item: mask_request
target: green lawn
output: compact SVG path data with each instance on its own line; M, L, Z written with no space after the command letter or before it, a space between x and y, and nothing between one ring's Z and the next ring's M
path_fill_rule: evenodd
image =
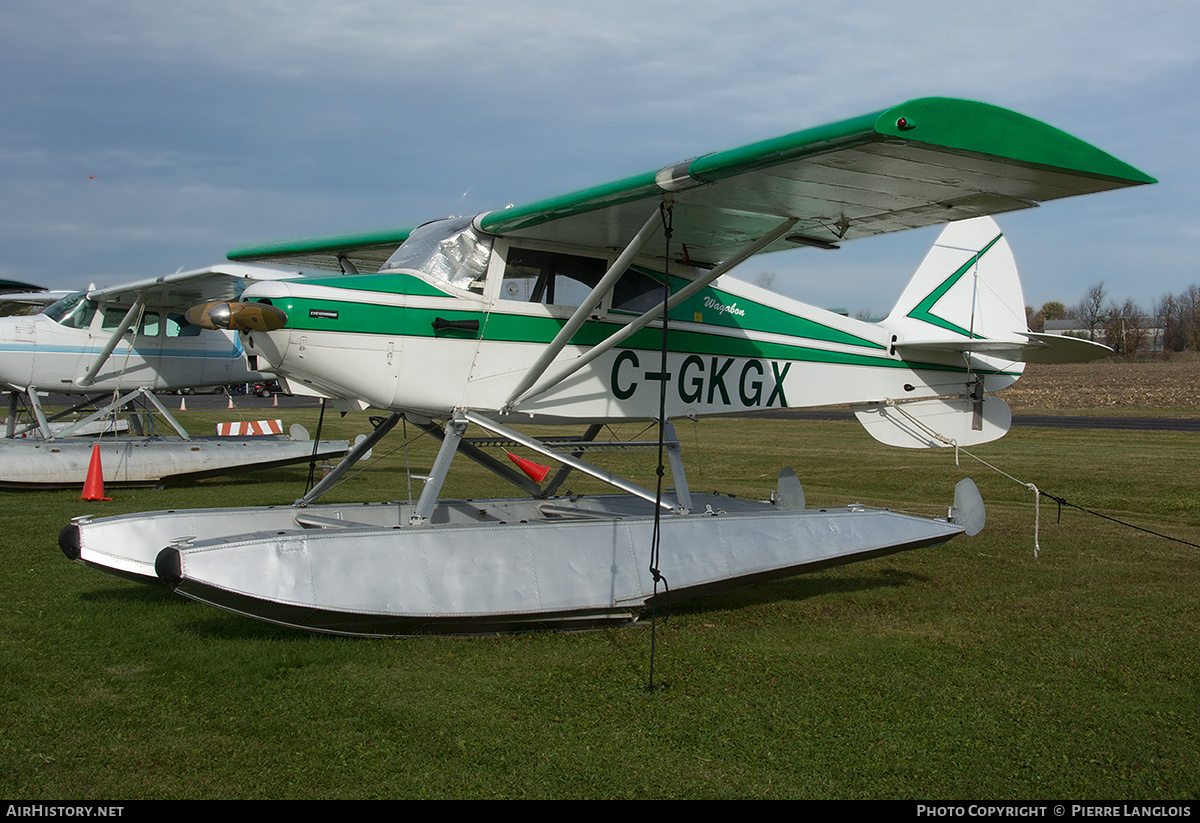
M307 468L284 469L164 490L110 490L111 503L80 503L77 491L3 493L0 658L0 794L11 799L270 798L676 798L1175 799L1200 797L1200 653L1197 649L1200 550L1093 517L1043 500L1036 559L1032 492L951 449L913 453L876 444L855 423L712 420L679 424L692 489L766 497L781 466L793 465L813 506L858 501L929 513L944 512L959 477L974 476L988 505L989 526L974 538L682 603L658 630L655 679L665 687L647 692L651 632L644 626L588 632L358 641L303 633L242 618L71 563L57 550L56 535L72 516L180 507L287 503L302 494ZM1022 481L1117 518L1200 543L1199 440L1192 434L1019 429L975 452ZM400 429L375 453L393 452L330 493L326 500L384 500L408 496ZM508 493L464 463L452 473L447 495ZM651 455L608 465L649 486L655 473ZM365 414L326 421L334 437L366 430ZM424 437L407 450L417 472L428 468L432 446ZM315 431L315 412L283 414ZM191 411L184 422L198 432L210 418Z

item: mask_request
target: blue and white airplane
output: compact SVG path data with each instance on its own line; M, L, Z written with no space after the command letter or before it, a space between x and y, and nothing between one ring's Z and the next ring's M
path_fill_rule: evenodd
M143 389L158 391L261 380L265 376L249 368L242 343L235 331L203 329L185 320L185 309L203 301L236 301L246 286L259 280L296 277L300 274L259 266L224 264L109 288L93 288L63 295L36 315L0 317L0 384L11 391L33 391L83 394ZM45 296L35 293L24 296L24 302L45 303ZM16 301L21 295L4 295Z
M0 485L23 487L78 486L89 473L94 448L99 448L105 483L133 485L157 484L165 480L225 473L345 454L345 441L323 443L318 451L298 428L294 438L193 438L155 396L157 391L258 381L269 378L249 367L240 336L233 329L204 329L185 320L184 311L201 300L236 301L247 285L258 280L300 276L295 272L229 263L116 287L65 293L38 314L0 317L0 386L8 392L8 412L0 447ZM137 414L117 425L116 412L142 404L154 408L178 436L150 437ZM44 291L0 295L0 301L16 305L44 304L55 295ZM52 413L42 408L41 394L77 395L74 407ZM125 423L132 424L134 436L97 440L83 435L127 430ZM251 309L240 312L243 325L271 314ZM29 422L18 422L22 398L29 412ZM46 440L56 441L51 449L39 447ZM86 407L90 411L81 417L75 414ZM209 317L220 313L210 306Z

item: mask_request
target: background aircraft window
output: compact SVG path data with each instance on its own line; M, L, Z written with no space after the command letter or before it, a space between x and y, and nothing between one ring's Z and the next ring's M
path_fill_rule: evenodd
M48 307L43 314L66 327L84 329L88 328L98 308L98 304L94 301L87 299L84 291L67 296Z
M172 313L168 313L166 320L166 335L168 338L191 337L199 336L202 328L188 322L182 314ZM263 299L261 302L268 302Z
M566 306L578 306L598 283L607 269L607 263L603 259L582 257L559 253L513 248L508 253L500 295L502 299Z
M114 308L110 307L104 309L101 325L101 331L106 332L113 332L119 327L121 322L128 311L127 307Z
M138 329L138 334L148 336L157 336L161 323L161 315L156 312L147 312L142 319Z

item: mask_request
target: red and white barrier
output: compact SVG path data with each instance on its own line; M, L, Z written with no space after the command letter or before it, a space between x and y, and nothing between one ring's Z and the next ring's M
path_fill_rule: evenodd
M280 419L254 421L219 423L216 427L217 436L246 436L261 435L282 434L282 423Z

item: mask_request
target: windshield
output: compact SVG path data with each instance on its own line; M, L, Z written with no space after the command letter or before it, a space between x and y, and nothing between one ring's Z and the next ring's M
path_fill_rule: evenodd
M476 232L472 224L473 218L456 218L426 224L416 229L380 269L380 273L398 269L414 269L461 289L480 288L488 266L493 238Z
M45 309L43 315L64 326L71 328L88 328L98 307L96 302L86 298L86 293L81 291L69 295L55 302Z

